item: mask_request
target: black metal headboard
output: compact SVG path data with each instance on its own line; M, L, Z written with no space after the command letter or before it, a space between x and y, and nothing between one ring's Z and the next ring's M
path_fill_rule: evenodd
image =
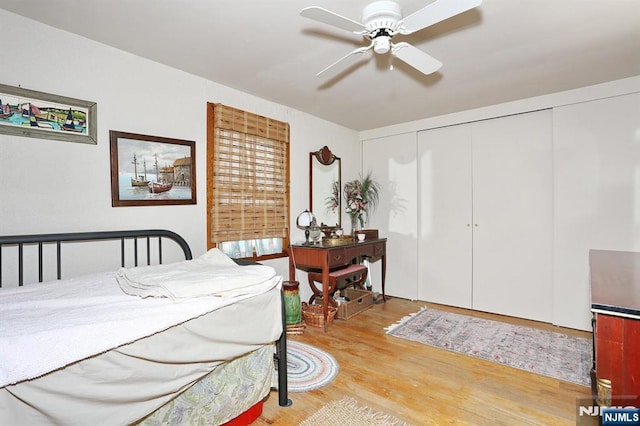
M136 266L138 266L138 239L145 239L147 264L150 264L151 244L151 238L158 238L157 250L158 254L158 262L162 264L162 239L165 238L173 241L179 245L183 252L186 260L192 260L191 249L185 240L179 235L169 230L136 230L66 233L5 236L0 236L0 287L2 282L2 246L17 246L18 254L18 285L23 286L23 250L25 245L38 245L38 274L39 282L43 282L43 245L56 243L56 251L57 279L61 279L61 245L65 242L74 242L98 240L121 240L120 252L121 258L121 266L125 267L125 240L133 240L133 251L132 255Z

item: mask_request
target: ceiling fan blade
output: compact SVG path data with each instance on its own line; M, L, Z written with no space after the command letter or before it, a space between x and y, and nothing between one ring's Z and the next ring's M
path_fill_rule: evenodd
M442 21L476 7L482 3L482 0L437 0L432 3L404 18L400 28L399 32L403 34L410 34L417 31Z
M369 45L371 46L359 48L349 53L324 69L315 75L318 77L325 78L331 78L335 76L357 62L364 57L364 56L371 48L373 44Z
M301 16L308 18L352 32L359 34L365 32L366 32L366 27L361 23L350 19L320 7L314 6L302 9L300 13Z
M442 66L441 62L414 46L405 42L401 42L393 45L392 50L392 54L399 59L426 75L430 74L438 70Z

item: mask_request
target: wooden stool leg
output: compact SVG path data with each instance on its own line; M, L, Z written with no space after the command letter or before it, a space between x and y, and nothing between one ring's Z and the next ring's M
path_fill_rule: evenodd
M308 279L310 287L313 293L309 300L308 304L313 304L316 298L322 300L323 296L322 288L315 285L316 281L322 285L322 275L318 274L308 273ZM335 292L337 284L335 280L332 277L329 281L329 299L328 303L334 307L338 306L333 298L333 293Z
M353 282L353 287L365 290L365 285L368 274L368 270L364 270L360 276L361 277Z
M322 290L318 288L315 284L316 280L317 280L317 276L314 274L309 273L308 276L308 280L310 288L311 289L313 294L311 296L308 303L311 305L317 297L322 298ZM322 282L322 278L320 276L320 283Z
M337 307L337 304L333 296L336 290L337 286L337 281L333 278L331 277L329 281L329 286L328 291L329 295L328 300L329 304L333 307Z
M368 270L365 270L359 273L355 273L351 276L345 278L346 284L345 288L350 287L357 289L365 290L365 284L367 276Z

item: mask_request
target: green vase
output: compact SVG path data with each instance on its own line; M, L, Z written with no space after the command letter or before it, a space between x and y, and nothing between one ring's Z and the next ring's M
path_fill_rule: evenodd
M285 310L285 321L287 325L298 324L302 321L301 314L301 300L299 294L299 283L296 281L283 281L283 291Z

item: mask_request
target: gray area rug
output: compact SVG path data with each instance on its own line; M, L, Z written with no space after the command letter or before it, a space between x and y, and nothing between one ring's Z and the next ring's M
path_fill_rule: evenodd
M555 332L520 326L459 314L424 308L420 311L387 328L387 334L455 352L472 356L542 375L585 386L590 386L590 371L592 364L592 341L588 338L577 337Z

